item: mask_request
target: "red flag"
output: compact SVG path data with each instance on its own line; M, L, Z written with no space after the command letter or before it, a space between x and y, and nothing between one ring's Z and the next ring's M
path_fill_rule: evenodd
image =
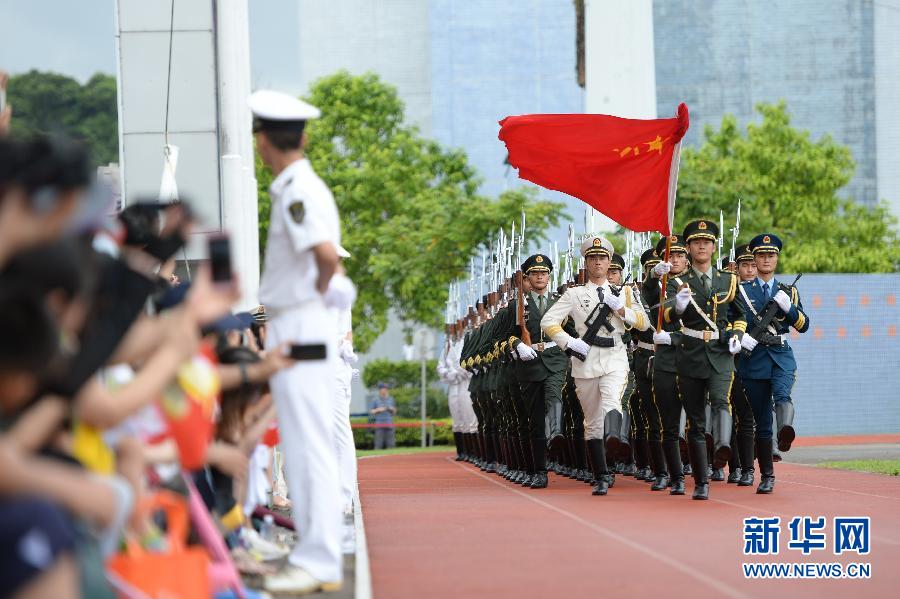
M666 235L671 235L681 140L690 126L687 105L681 103L674 118L645 120L590 114L556 114L511 116L501 120L499 137L507 146L510 164L518 169L520 177L547 188L563 192L578 198L626 228L636 231L657 231Z

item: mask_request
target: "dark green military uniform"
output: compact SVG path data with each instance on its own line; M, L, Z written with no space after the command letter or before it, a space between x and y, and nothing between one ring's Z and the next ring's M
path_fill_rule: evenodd
M690 424L689 449L695 482L694 499L706 499L708 495L707 454L705 435L709 425L705 411L706 399L708 395L712 410L714 446L713 467L720 468L726 464L731 452L730 444L732 425L729 397L734 378L734 358L727 345L735 330L742 331L746 329L745 316L736 301L737 275L711 266L708 273L701 274L693 267L681 276L670 277L666 292L674 298L684 284L691 290L691 300L682 313L678 315L676 306L666 307L664 314L665 322L681 321L682 335L676 351L679 393ZM717 224L707 220L698 220L688 224L683 234L690 251L690 242L695 239L707 239L715 243L718 233Z

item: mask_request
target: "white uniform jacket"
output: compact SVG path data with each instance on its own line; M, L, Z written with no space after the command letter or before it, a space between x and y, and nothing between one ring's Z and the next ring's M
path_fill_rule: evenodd
M617 313L611 314L610 321L614 328L613 333L601 326L598 337L613 337L615 345L611 348L591 347L586 360L572 359L572 374L574 378L595 378L617 370L628 370L628 362L626 348L621 335L628 329L646 330L649 325L649 318L640 303L634 299L630 286L625 286L621 293L625 303L624 318ZM588 330L585 321L600 301L597 291L599 286L589 281L586 285L569 288L547 311L541 321L541 327L545 333L565 351L572 337L563 330L562 325L570 317L573 321L577 332L581 337ZM605 294L610 292L609 282L604 282L602 286Z

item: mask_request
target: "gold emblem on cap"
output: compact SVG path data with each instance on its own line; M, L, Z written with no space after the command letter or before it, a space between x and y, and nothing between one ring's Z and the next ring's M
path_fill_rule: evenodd
M601 246L601 239L597 238L596 237L593 241L593 246L598 247L596 246Z
M676 235L672 235L669 239L671 243L677 243L678 239Z
M539 255L537 257L536 255L535 262L538 263L542 263L543 261L543 257Z
M700 221L698 225L698 229L701 230L705 230L707 229L707 225L705 221Z
M767 235L763 237L763 243L770 243L771 240L769 236Z

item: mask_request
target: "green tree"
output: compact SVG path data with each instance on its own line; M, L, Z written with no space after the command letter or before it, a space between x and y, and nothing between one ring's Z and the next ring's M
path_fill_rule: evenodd
M900 247L895 219L884 202L870 207L839 196L839 190L851 180L856 166L850 150L827 135L814 141L808 131L792 128L786 104L782 103L756 105L762 122L748 124L745 131L741 131L734 116L725 116L718 130L707 125L701 147L684 149L678 184L676 231L690 220L702 217L717 219L720 209L725 211L727 228L732 227L738 197L742 199L741 243L759 233L772 230L783 237L786 247L778 268L784 272L892 272L900 266ZM730 248L730 234L726 233L726 245Z
M10 78L8 89L9 102L13 107L12 131L24 134L41 132L48 133L63 133L86 144L90 148L95 164L118 162L118 145L116 85L115 77L97 72L84 86L70 76L33 70Z
M546 227L558 224L564 204L537 200L529 190L512 190L490 199L478 193L479 178L461 150L444 148L403 122L403 105L395 89L372 74L355 76L343 71L316 81L306 99L322 109L322 118L309 124L307 154L314 167L333 192L341 214L344 245L353 256L344 262L349 275L359 285L359 295L354 312L354 342L363 352L386 327L391 309L407 324L418 323L435 326L441 324L448 283L464 275L469 261L477 246L526 212L527 239L540 240ZM260 241L264 245L269 216L268 186L272 175L257 162L260 200Z

